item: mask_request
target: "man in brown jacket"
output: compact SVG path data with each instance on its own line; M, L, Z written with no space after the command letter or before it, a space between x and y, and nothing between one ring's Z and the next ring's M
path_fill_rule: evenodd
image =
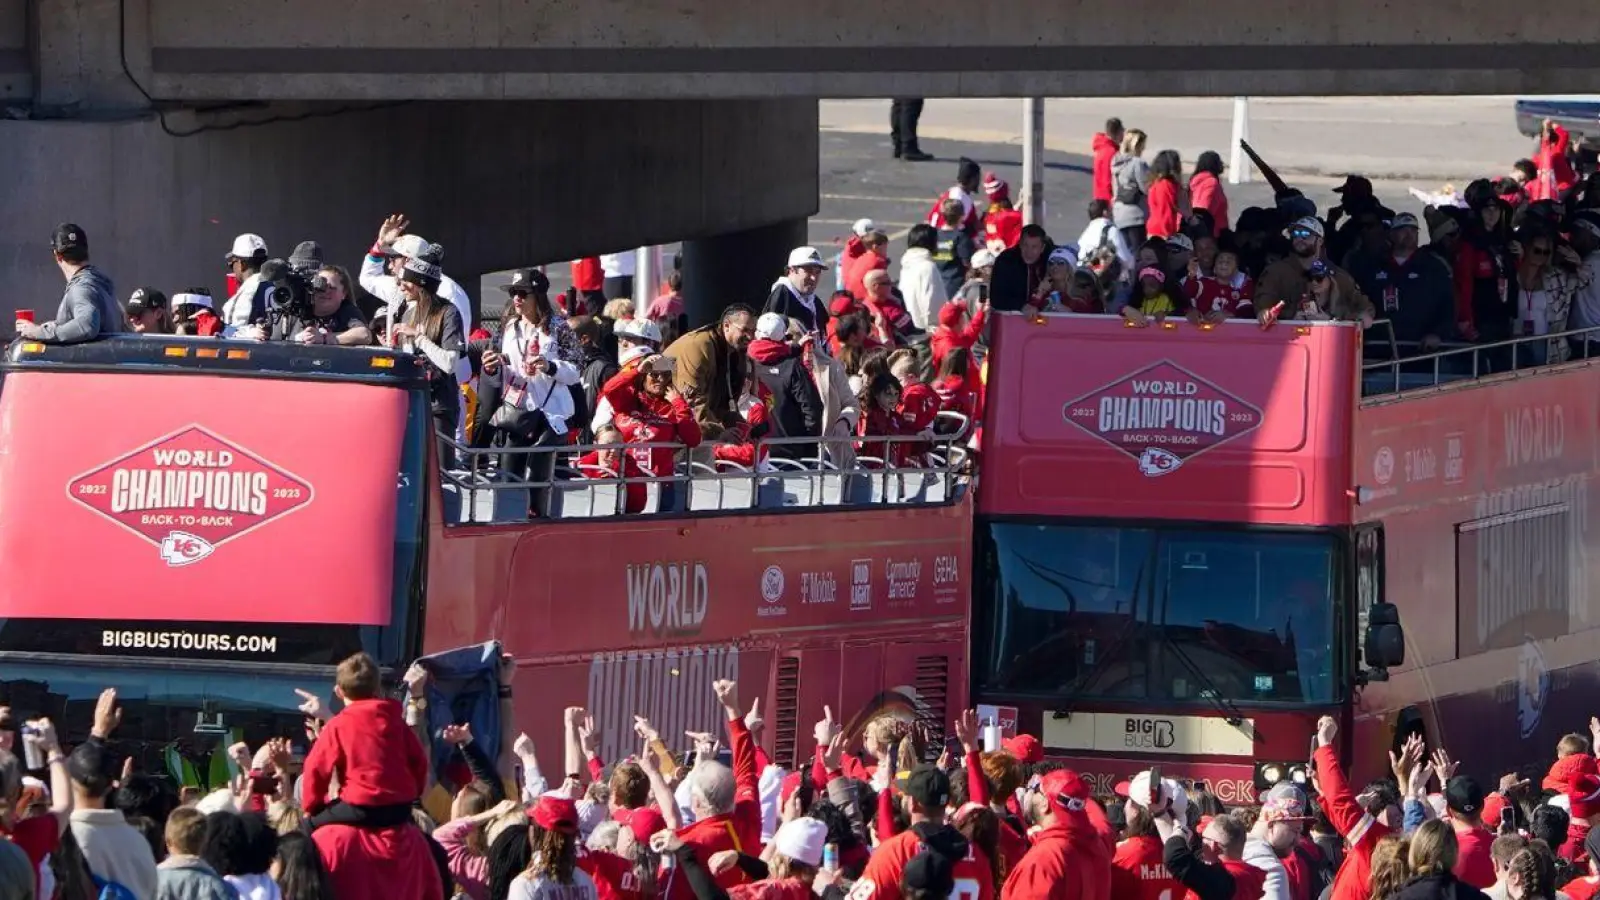
M692 409L706 441L715 441L727 429L744 421L736 408L748 375L745 353L754 336L754 313L747 305L735 304L726 308L718 322L686 333L667 347L665 354L677 361L674 379L675 386Z
M1324 256L1324 227L1314 216L1298 219L1287 231L1294 254L1268 266L1258 281L1255 296L1255 307L1258 318L1264 325L1282 319L1359 321L1368 326L1374 318L1374 306L1362 293L1349 273L1327 261Z

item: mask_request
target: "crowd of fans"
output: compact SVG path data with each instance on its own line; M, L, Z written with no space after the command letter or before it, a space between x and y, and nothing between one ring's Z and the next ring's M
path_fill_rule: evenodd
M725 721L710 733L689 732L681 754L643 717L634 717L640 753L608 764L593 718L582 708L565 710L563 776L547 780L532 742L522 734L502 748L480 746L469 724L428 725L428 674L419 664L405 674L404 702L384 697L375 662L360 654L339 665L333 694L343 706L336 715L321 696L301 691L310 750L298 755L287 736L228 748L234 772L228 784L208 794L175 791L167 780L119 762L115 732L121 715L114 690L101 694L90 737L67 754L48 719L29 719L18 734L0 724L0 896L6 900L443 900L802 900L813 895L832 900L1162 900L1183 895L1206 900L1589 900L1600 884L1600 771L1590 750L1600 733L1565 736L1539 789L1511 774L1489 793L1441 748L1430 754L1414 734L1390 759L1393 777L1354 789L1336 750L1337 724L1326 716L1318 722L1308 776L1273 784L1255 802L1228 808L1204 788L1149 770L1130 774L1111 795L1093 796L1088 779L1044 759L1041 743L1029 734L998 741L970 710L956 717L952 739L940 744L933 725L880 716L846 737L829 709L814 728L814 751L793 771L766 755L758 701L745 711L730 680L712 685ZM425 792L449 792L449 817L436 823L420 807ZM11 750L23 744L31 771Z

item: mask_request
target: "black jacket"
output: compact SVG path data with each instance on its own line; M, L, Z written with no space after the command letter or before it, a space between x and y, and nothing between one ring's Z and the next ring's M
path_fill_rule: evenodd
M994 265L990 288L991 307L996 311L1019 311L1028 304L1039 284L1045 277L1047 259L1054 246L1048 239L1036 264L1030 266L1023 261L1020 243L1000 253Z
M1402 264L1397 264L1389 254L1380 259L1361 254L1353 254L1349 271L1363 292L1374 304L1376 317L1391 322L1396 341L1411 343L1398 349L1401 356L1415 355L1421 351L1415 344L1428 334L1446 340L1455 330L1455 297L1450 267L1436 255L1418 249ZM1380 330L1369 335L1371 342L1383 341L1386 335Z
M1209 863L1199 858L1190 845L1187 836L1176 835L1165 842L1163 849L1164 864L1173 878L1188 888L1201 900L1232 900L1235 889L1235 879L1222 865Z
M1391 900L1487 900L1486 895L1480 890L1457 879L1453 874L1446 873L1441 875L1427 875L1414 878L1408 882L1392 896Z
M775 341L757 341L752 343L749 354L755 376L772 394L774 404L771 419L774 437L821 436L822 402L813 380L801 361L797 351ZM774 445L771 452L773 456L796 459L816 456L816 446L809 444Z

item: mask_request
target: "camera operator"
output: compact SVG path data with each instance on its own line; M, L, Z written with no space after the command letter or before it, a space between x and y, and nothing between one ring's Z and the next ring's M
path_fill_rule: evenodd
M229 330L244 327L261 320L266 316L268 280L262 277L261 270L268 258L267 244L259 235L246 233L236 237L229 252L225 256L229 276L238 282L238 286L230 298L223 304L220 314L223 323Z
M308 308L288 309L272 324L268 339L276 341L292 341L303 344L317 344L347 346L364 346L372 343L372 333L351 296L349 277L340 267L326 266L312 273L295 277L309 279L303 288L307 293Z

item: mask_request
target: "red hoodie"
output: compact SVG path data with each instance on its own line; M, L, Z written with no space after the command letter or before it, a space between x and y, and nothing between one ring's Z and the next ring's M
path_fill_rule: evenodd
M323 727L305 760L302 778L302 806L309 815L319 812L330 802L328 791L335 772L340 780L339 798L347 803L366 806L409 804L417 800L427 787L428 759L416 735L405 723L400 704L390 698L351 701Z
M1093 197L1111 203L1114 199L1113 179L1111 165L1114 157L1120 149L1117 143L1103 133L1097 133L1092 140L1092 165Z
M1111 892L1112 833L1098 804L1089 800L1087 813L1057 813L1057 822L1035 833L1033 844L1018 866L1009 873L1000 900L1109 900Z
M841 265L841 286L859 300L865 299L867 292L864 283L865 276L870 272L878 269L887 270L889 266L888 258L875 250L868 250L862 243L860 237L852 236L845 249L844 259Z
M1024 226L1022 213L1018 210L992 205L984 218L985 246L996 255L1020 242L1021 231Z
M952 350L958 347L970 349L981 336L986 317L986 307L982 306L970 318L964 328L957 327L961 320L968 312L965 301L956 300L945 304L939 311L939 323L930 339L932 368L936 373L940 368L944 358Z
M1182 216L1178 186L1171 178L1156 178L1150 187L1148 194L1148 207L1147 232L1149 236L1165 238L1179 232Z
M382 829L372 829L349 825L329 825L318 828L311 837L329 874L333 896L347 900L443 900L444 892L440 872L423 831L410 823Z
M1214 236L1220 237L1229 226L1229 210L1227 197L1218 178L1210 172L1196 172L1189 182L1191 210L1207 209L1212 215L1214 220Z
M740 717L729 719L727 727L732 751L736 789L733 812L701 819L678 831L679 838L692 849L701 865L708 866L711 855L726 850L735 850L754 856L761 853L760 835L762 822L754 740ZM685 878L677 872L663 892L663 900L694 900L695 895ZM727 890L748 880L736 866L715 877L717 884Z
M958 412L967 417L973 428L977 428L982 419L983 401L981 386L959 375L952 375L938 379L933 386L941 401L940 411Z
M589 257L576 260L571 263L571 278L572 286L581 293L597 292L603 290L604 275L602 266L598 257Z
M623 470L620 475L629 480L625 486L626 498L626 513L642 513L647 503L647 491L646 482L632 480L645 478L649 476L641 469L633 456L623 452L621 458ZM615 471L615 463L607 464L600 461L600 451L591 451L577 459L576 468L588 479L610 479L616 477L612 474L608 474L607 469Z

